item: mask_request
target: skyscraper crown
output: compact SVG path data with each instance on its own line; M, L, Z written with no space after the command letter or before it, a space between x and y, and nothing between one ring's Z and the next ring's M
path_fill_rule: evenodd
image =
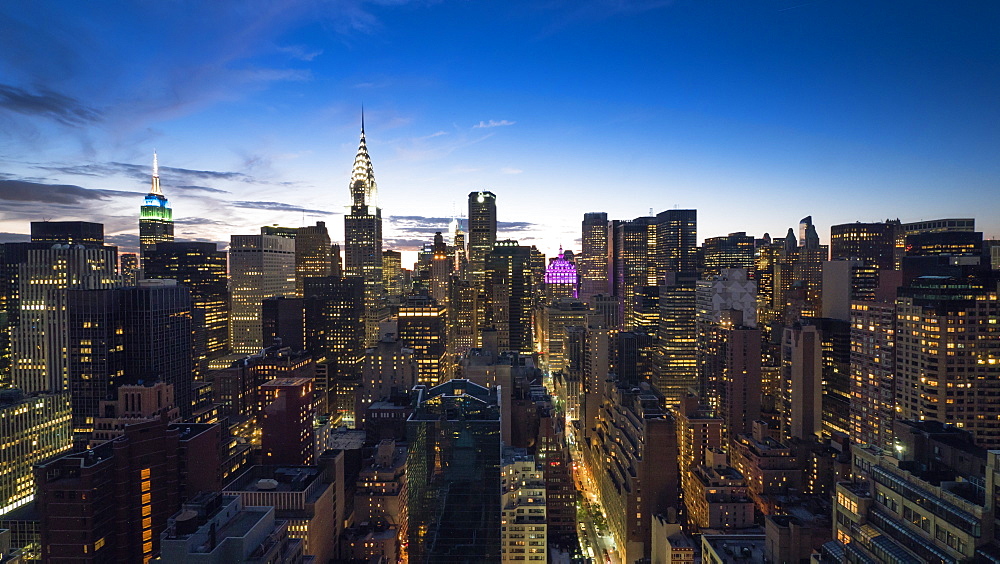
M377 206L377 186L375 181L373 169L366 145L364 126L364 119L362 114L362 123L359 148L356 157L351 176L351 186L352 204L356 206Z

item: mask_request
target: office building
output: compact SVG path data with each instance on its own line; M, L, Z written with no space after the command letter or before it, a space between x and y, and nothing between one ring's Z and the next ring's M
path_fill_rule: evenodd
M127 426L122 436L92 449L54 458L35 466L35 478L38 489L36 503L41 519L41 542L44 559L52 561L103 562L147 562L159 552L161 532L165 531L168 517L178 510L184 496L221 487L218 474L220 467L217 425L184 424L183 428L158 420Z
M548 552L546 488L543 468L523 449L508 448L504 448L501 483L501 562L505 564L517 562L546 562Z
M265 465L308 465L313 463L315 446L313 427L315 412L313 397L313 378L276 378L261 384L260 391L262 404L261 435L262 459Z
M174 235L174 228L172 210L169 202L161 190L157 158L154 151L151 187L141 206L139 224L140 248L143 255L150 250L154 248L157 243L173 241Z
M193 356L196 378L200 380L208 370L208 362L226 354L228 349L230 308L226 253L217 249L216 243L186 242L161 242L144 254L144 277L152 279L172 279L189 288L192 301L192 338Z
M271 344L263 342L261 310L263 299L275 296L293 296L295 292L295 240L280 236L263 234L259 235L232 235L229 250L230 297L230 348L236 354L254 354Z
M746 481L739 471L725 464L726 456L722 451L716 448L707 450L707 460L692 467L691 477L684 491L689 525L698 529L725 530L745 529L754 526L754 505L748 494Z
M742 268L725 268L717 275L698 281L695 289L696 309L696 325L699 383L699 393L707 402L718 407L719 385L724 371L725 345L723 338L728 330L734 327L756 328L757 288L755 282L748 278L748 271Z
M303 297L305 278L330 276L332 272L331 240L325 222L317 221L315 225L296 228L295 233L295 250L296 296Z
M585 326L587 321L590 311L585 303L573 298L566 297L557 299L543 309L539 326L541 330L540 338L543 355L543 360L547 366L549 372L562 371L566 364L566 360L564 352L566 338L565 328L571 326Z
M497 218L496 195L488 191L470 192L468 199L468 251L471 279L476 286L482 284L485 277L487 257L492 250L497 240Z
M748 278L753 278L755 257L755 239L744 232L735 232L726 236L706 238L703 245L704 262L703 277L709 279L713 276L721 275L724 269L736 268L745 270L748 274Z
M447 311L445 307L436 303L433 299L419 296L412 296L399 308L397 325L398 337L401 342L413 351L413 356L417 364L417 383L434 386L450 378L453 371L452 364L447 355Z
M671 209L658 213L655 219L656 229L655 273L657 280L662 280L667 273L695 273L700 271L700 263L698 255L697 236L697 210L691 209ZM660 285L658 281L649 285Z
M354 164L350 184L352 202L350 214L345 215L345 244L346 258L343 272L347 275L362 278L364 290L365 320L365 343L372 342L377 339L377 332L384 292L383 275L382 223L381 210L378 206L376 184L371 160L368 153L365 137L364 124L362 119L360 143Z
M578 298L579 278L576 265L565 258L565 254L561 247L558 256L550 260L544 276L545 300L549 302L562 298Z
M851 304L850 324L851 351L850 356L851 384L850 417L850 439L853 444L871 444L883 449L890 449L893 444L892 424L896 416L895 379L895 304L888 302L855 302Z
M485 275L486 319L483 327L490 326L496 329L498 336L500 349L531 353L534 345L533 330L534 305L533 300L534 277L531 268L531 247L523 246L512 240L498 241L486 257Z
M161 382L139 385L122 385L117 388L116 399L100 401L93 425L94 429L90 439L89 447L92 448L123 435L126 426L148 421L164 419L168 422L180 421L180 412L176 405L173 385Z
M636 298L640 288L657 285L657 268L656 255L657 229L654 217L640 217L630 221L616 223L614 237L614 293L620 300L619 318L623 325L624 330L634 330Z
M392 250L386 250L382 252L383 270L383 283L387 294L390 299L399 299L404 295L405 291L404 286L401 252Z
M121 253L119 257L119 272L125 286L131 286L136 285L142 274L140 263L139 255L135 253Z
M585 301L589 301L592 297L599 294L608 295L612 293L610 270L610 251L611 235L609 231L610 227L607 214L603 212L585 213L582 225L582 251L576 262L580 278L580 298Z
M855 481L836 484L834 511L835 540L823 545L821 553L833 562L882 561L915 562L990 562L996 559L978 550L992 541L994 534L994 502L991 495L986 499L976 485L982 481L983 475L965 475L947 467L927 468L923 462L902 460L891 453L870 445L854 449L852 471ZM990 454L986 475L992 478L997 464L996 454Z
M4 437L0 445L0 515L4 515L31 502L34 498L35 488L32 466L70 449L72 445L71 407L69 394L64 392L26 396L18 389L2 389L0 393L0 436Z
M1000 448L1000 407L995 400L1000 391L1000 324L1000 302L997 297L996 283L985 273L981 276L957 277L926 276L918 278L898 291L895 318L895 382L897 415L900 419L945 421L972 432L977 444L985 448Z
M172 280L142 280L137 287L100 290L68 290L66 307L68 354L68 373L73 403L74 432L80 440L88 440L94 429L94 418L101 415L99 407L101 401L117 395L116 390L120 385L159 381L173 386L174 396L182 417L189 417L193 410L192 384L193 380L192 357L191 297L188 289Z
M358 404L355 409L359 419L359 426L363 423L365 410L375 402L403 393L413 388L417 383L418 368L414 349L408 346L393 332L383 332L383 337L371 347L366 349L362 367L361 385L358 391Z
M501 409L497 388L489 389L466 380L454 379L434 387L418 386L414 389L414 411L407 422L407 439L409 446L407 466L409 562L417 563L472 560L499 562L501 557Z
M11 384L29 394L42 391L58 392L69 389L68 359L64 351L68 350L67 290L112 288L122 285L117 272L117 248L103 245L103 225L83 222L32 222L32 243L22 244L19 250L7 244L12 252L9 258L17 270L17 296L9 302L8 312L17 312L9 317L11 330L13 358Z
M691 273L672 274L666 277L665 284L659 288L660 316L654 360L654 372L652 384L663 396L668 406L677 406L690 389L698 389L697 326L697 309L696 274Z

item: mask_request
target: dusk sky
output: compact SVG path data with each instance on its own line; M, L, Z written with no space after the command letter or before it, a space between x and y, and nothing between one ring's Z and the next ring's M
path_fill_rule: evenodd
M389 248L414 250L466 210L467 193L486 189L496 193L502 234L554 254L560 245L577 250L583 213L606 210L612 219L629 219L674 207L698 209L699 239L735 231L779 235L811 214L825 243L830 225L844 222L972 216L989 239L1000 235L1000 2L675 0L409 1L405 0L165 1L151 2L3 2L0 9L0 240L23 240L33 219L103 221L111 241L133 251L138 243L137 213L148 188L153 150L159 153L162 186L174 209L177 238L228 242L229 234L256 233L264 223L297 226L325 219L334 239L342 242L349 176L357 147L362 104Z

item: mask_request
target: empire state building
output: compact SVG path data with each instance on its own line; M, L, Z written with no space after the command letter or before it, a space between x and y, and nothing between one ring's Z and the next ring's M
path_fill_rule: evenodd
M362 122L360 142L351 177L350 186L352 200L351 211L345 218L345 275L363 278L366 328L366 341L370 343L376 339L381 313L384 290L382 268L382 224L381 211L377 204L377 187L365 140L364 121L362 116Z
M145 198L140 210L139 229L141 251L143 256L155 247L156 243L174 241L174 228L171 208L168 200L161 190L158 169L157 155L154 151L151 187L150 191Z

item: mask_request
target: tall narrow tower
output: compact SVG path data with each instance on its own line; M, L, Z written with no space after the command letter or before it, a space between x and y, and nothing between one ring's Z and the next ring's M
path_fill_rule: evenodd
M362 115L362 122L360 142L353 169L350 184L352 202L350 214L345 216L345 275L363 278L366 328L366 342L376 341L382 298L384 291L382 267L382 224L381 211L377 204L377 187L365 139L364 120Z
M471 192L468 199L469 211L469 240L468 238L470 268L473 281L478 285L483 284L486 257L492 250L497 240L497 221L496 196L491 192L487 191Z
M145 198L140 211L139 227L141 251L143 256L159 242L169 242L174 240L174 228L171 208L168 200L161 190L158 169L157 155L154 151L151 185L150 191Z

